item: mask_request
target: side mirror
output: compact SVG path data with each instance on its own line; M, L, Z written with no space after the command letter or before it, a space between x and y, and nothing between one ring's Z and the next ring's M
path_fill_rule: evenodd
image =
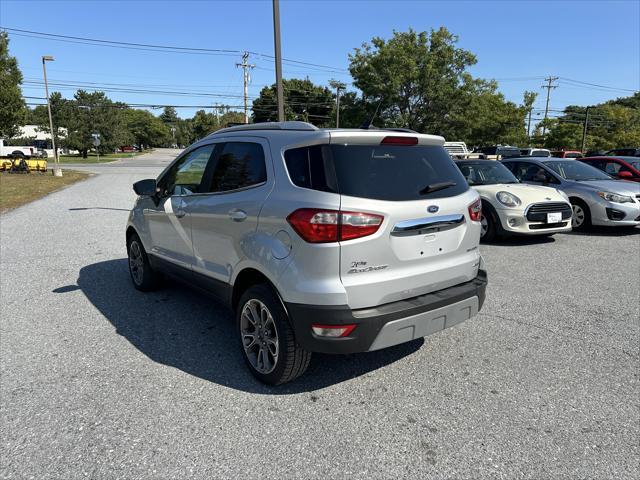
M140 196L152 196L156 195L157 191L157 185L155 179L145 179L137 182L133 184L133 189L136 194Z
M634 178L633 174L631 172L624 170L618 172L617 177L623 179L630 179Z

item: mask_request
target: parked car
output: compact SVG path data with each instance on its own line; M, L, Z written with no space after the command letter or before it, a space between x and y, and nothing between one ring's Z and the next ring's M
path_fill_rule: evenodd
M572 209L568 197L562 192L554 188L522 184L518 180L502 163L489 160L465 160L456 162L470 186L479 192L482 201L481 240L490 241L497 236L516 235L548 235L571 230Z
M640 157L640 148L630 147L632 148L619 148L610 150L606 152L606 155L611 156L623 156Z
M581 161L601 170L613 177L622 180L626 180L640 182L640 157L618 157L600 156L598 157L582 158Z
M484 154L487 158L492 159L496 159L513 157L517 157L521 155L519 147L508 146L502 145L496 145L498 146L484 147L475 149L474 152Z
M551 157L551 151L547 149L541 148L536 148L531 147L527 148L520 149L520 156L537 157Z
M157 288L164 274L177 277L216 296L235 312L237 337L250 371L263 382L277 384L293 380L306 370L312 352L347 353L378 350L437 332L474 316L483 305L487 278L479 251L481 203L478 193L470 188L443 147L443 137L385 130L322 130L302 121L243 125L220 130L187 148L158 177L133 184L138 197L127 224L126 237L130 273L135 288L146 291Z
M592 225L615 226L640 226L640 184L615 180L605 173L583 162L569 159L547 158L531 159L509 159L502 162L520 181L531 184L550 186L563 191L568 195L573 211L572 224L574 229L584 229Z
M575 150L559 150L555 151L552 151L550 156L557 158L581 158L584 156L582 152Z

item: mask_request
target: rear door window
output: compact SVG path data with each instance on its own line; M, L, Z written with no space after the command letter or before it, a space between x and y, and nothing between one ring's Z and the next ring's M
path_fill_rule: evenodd
M218 147L220 152L217 156L215 168L213 172L212 179L208 191L211 192L223 192L236 190L260 184L266 182L266 169L264 152L261 144L250 142L228 142Z

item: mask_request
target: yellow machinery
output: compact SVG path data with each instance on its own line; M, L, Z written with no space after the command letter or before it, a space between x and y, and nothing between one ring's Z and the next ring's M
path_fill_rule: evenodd
M0 159L0 171L7 171L11 173L28 173L33 171L38 172L47 172L47 160L44 158L33 158L16 157L18 158L6 159Z

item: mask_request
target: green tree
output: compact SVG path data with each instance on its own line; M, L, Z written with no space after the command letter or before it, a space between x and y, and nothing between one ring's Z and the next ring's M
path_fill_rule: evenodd
M17 61L15 57L9 55L9 40L7 32L2 31L0 34L0 138L7 138L13 137L19 133L19 127L24 124L27 111L20 87L22 80L22 74L19 69Z
M587 127L586 150L605 150L617 147L632 146L640 145L640 92L631 96L608 101L604 103L589 107L589 117ZM582 138L586 116L586 108L581 106L567 106L560 118L547 120L547 135L544 141L546 146L553 148L581 149L582 145Z
M334 94L326 87L316 85L308 79L285 79L283 82L285 119L310 122L319 127L334 126L334 118L331 114L334 110ZM253 122L277 121L277 99L275 84L261 90L258 98L253 101Z
M472 145L512 141L525 137L524 109L506 100L497 90L497 82L473 78L466 70L476 63L476 57L469 51L456 47L458 38L443 27L429 32L395 32L389 41L376 37L350 55L350 71L354 79L354 85L361 90L363 103L370 105L360 111L376 111L370 106L380 104L380 110L375 123L382 126L407 127L419 132L439 134L453 140L463 140Z
M197 111L192 119L191 125L192 125L193 140L201 139L220 128L219 120L217 115L212 113L208 113L203 110Z
M79 150L85 159L89 150L93 148L92 137L93 132L100 134L101 145L99 149L102 153L110 151L126 143L127 133L121 120L122 111L127 108L125 104L115 103L108 98L104 92L89 92L79 89L74 96L74 100L66 105L64 122L67 129L66 147Z
M159 116L161 121L166 124L171 124L175 125L179 122L179 118L175 109L175 108L169 106L164 108L163 112Z
M72 121L75 110L74 102L63 98L60 92L52 92L50 96L50 101L54 131L55 142L57 147L68 147L67 138L68 127L72 125ZM50 134L50 127L47 106L40 105L29 111L27 118L28 123L37 125L37 130Z
M123 119L130 137L138 146L138 150L141 151L146 148L166 144L167 141L171 134L167 126L162 120L146 110L132 109L123 110Z

